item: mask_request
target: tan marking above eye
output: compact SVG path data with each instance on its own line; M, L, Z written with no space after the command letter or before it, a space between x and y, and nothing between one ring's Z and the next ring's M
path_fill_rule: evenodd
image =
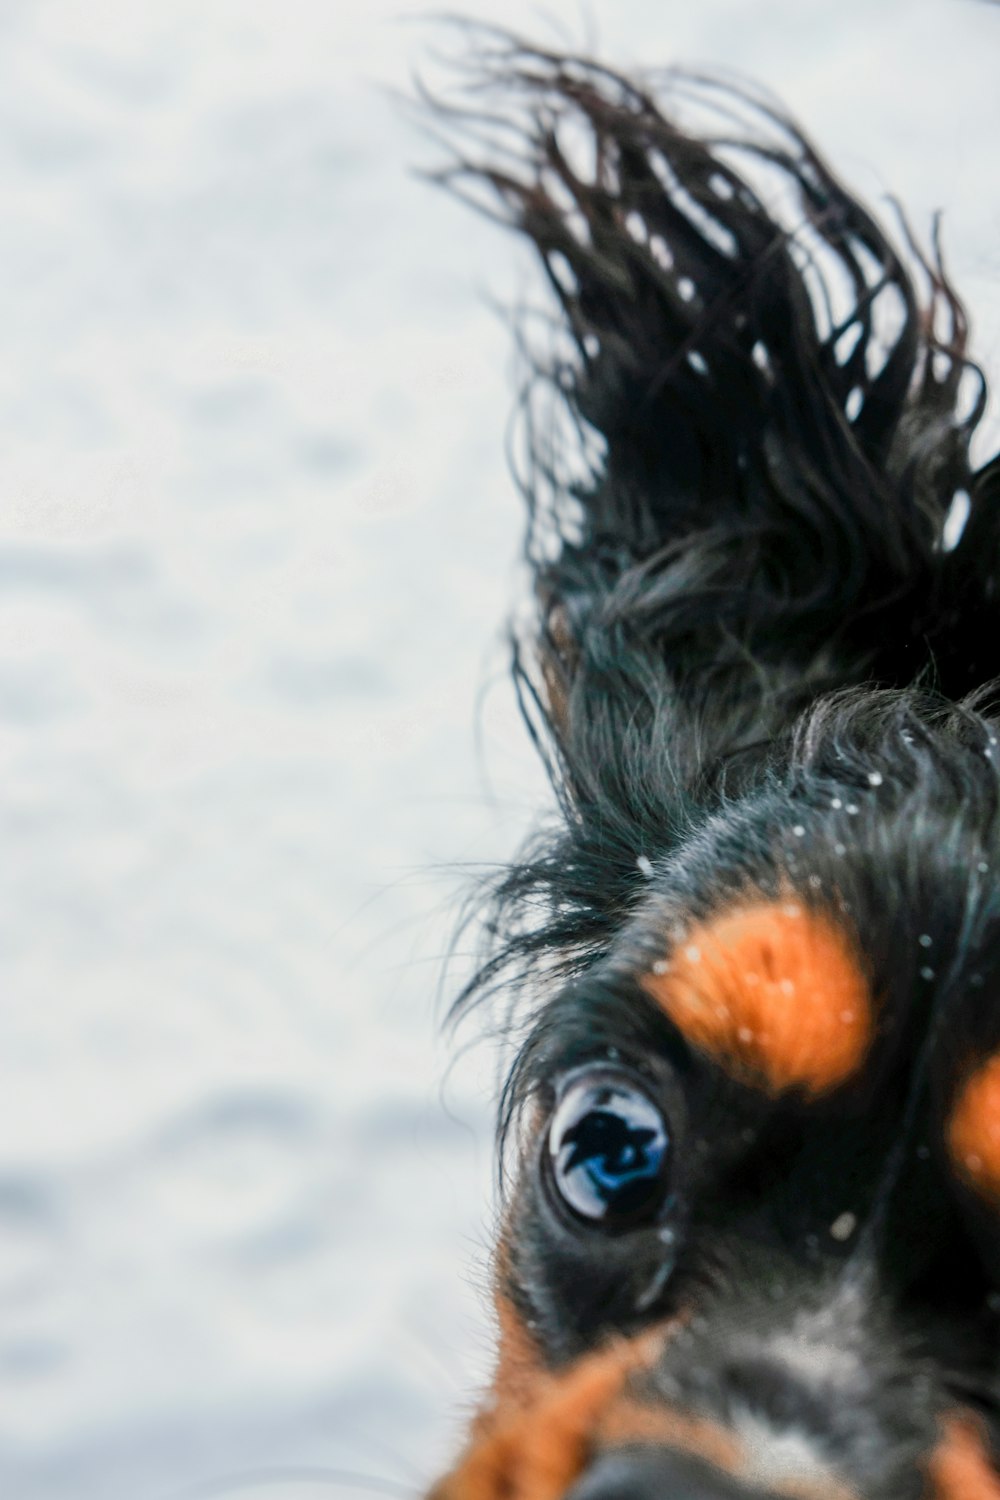
M946 1139L949 1156L958 1175L982 1197L1000 1203L1000 1051L981 1063L968 1075L959 1091L947 1124Z
M668 959L641 978L641 986L666 1012L691 1044L706 1051L739 1077L777 1094L796 1088L816 1097L833 1089L855 1075L866 1058L875 1029L869 988L847 935L830 919L790 899L751 901L692 927Z

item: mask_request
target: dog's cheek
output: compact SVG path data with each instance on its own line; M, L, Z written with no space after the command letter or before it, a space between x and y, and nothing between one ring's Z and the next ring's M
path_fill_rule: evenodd
M498 1353L493 1385L493 1396L500 1406L520 1406L529 1401L544 1373L544 1365L536 1342L511 1300L498 1290L495 1301L498 1336Z
M519 1262L531 1236L526 1230L534 1221L530 1204L525 1204L525 1163L522 1159L518 1182L501 1223L493 1264L493 1302L495 1318L497 1355L491 1391L492 1404L498 1408L509 1409L524 1405L534 1397L540 1382L552 1367L537 1334L528 1324L525 1306L531 1279ZM537 1109L533 1109L531 1140L535 1139L540 1128Z
M540 1374L520 1388L517 1402L502 1398L498 1389L473 1424L472 1442L460 1464L433 1489L429 1500L559 1500L583 1470L593 1450L596 1435L611 1416L630 1374L649 1365L662 1345L662 1334L618 1341L582 1359L564 1374Z
M651 1299L640 1300L653 1282L666 1285L676 1242L681 1238L680 1207L675 1208L668 1241L658 1222L619 1234L589 1234L584 1226L575 1230L558 1215L542 1185L538 1163L526 1157L502 1227L494 1264L494 1298L499 1342L498 1377L507 1388L536 1372L565 1369L612 1338L637 1335L667 1305L664 1297L654 1310Z

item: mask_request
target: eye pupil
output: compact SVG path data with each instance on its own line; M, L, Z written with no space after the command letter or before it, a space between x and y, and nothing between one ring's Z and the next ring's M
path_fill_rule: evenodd
M670 1144L665 1118L650 1098L631 1080L604 1075L581 1077L569 1085L551 1120L548 1143L552 1179L559 1196L576 1215L588 1221L615 1227L652 1215L663 1201Z

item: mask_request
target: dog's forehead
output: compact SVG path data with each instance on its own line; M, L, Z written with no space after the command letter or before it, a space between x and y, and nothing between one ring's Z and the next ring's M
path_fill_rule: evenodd
M1000 1211L1000 1006L993 1002L1000 983L1000 905L991 861L983 857L982 827L965 826L961 807L942 817L927 798L918 816L903 816L882 791L883 776L874 777L870 792L833 791L818 809L783 810L783 824L773 825L767 803L736 839L729 819L717 844L703 832L697 849L652 882L647 899L621 939L616 960L695 1052L764 1100L792 1098L823 1113L860 1114L875 1143L877 1120L884 1117L890 1137L906 1125L914 1151L939 1156L964 1190Z
M629 968L651 993L681 1009L679 990L723 976L713 965L728 967L727 987L739 986L747 1013L753 1009L750 993L759 977L777 980L772 1007L798 1016L800 1028L833 1011L843 1015L854 1042L832 1029L828 1040L860 1063L872 1038L863 1018L868 1005L880 1037L903 1028L964 1034L965 1042L985 1054L1000 1047L1000 1008L988 1000L1000 983L1000 794L994 786L988 820L977 800L957 798L951 775L938 788L930 775L918 789L893 787L889 767L872 771L866 790L821 781L797 802L771 790L704 824L690 841L674 848L650 869L649 890L613 944L612 963ZM813 1091L822 1093L827 1085L817 1076Z

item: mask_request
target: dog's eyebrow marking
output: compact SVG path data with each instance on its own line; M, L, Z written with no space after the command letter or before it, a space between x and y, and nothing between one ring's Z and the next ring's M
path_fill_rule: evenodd
M952 1416L945 1423L943 1436L931 1453L927 1466L934 1500L1000 1500L1000 1476L990 1461L978 1424L971 1416Z
M966 1079L959 1091L947 1124L946 1139L949 1156L958 1175L981 1196L1000 1205L1000 1052L996 1052L976 1067Z
M752 901L692 927L668 960L640 978L642 987L666 1012L692 1045L705 1051L740 1078L777 1094L796 1088L816 1097L849 1080L863 1064L875 1031L870 990L846 934L828 917L789 900Z

